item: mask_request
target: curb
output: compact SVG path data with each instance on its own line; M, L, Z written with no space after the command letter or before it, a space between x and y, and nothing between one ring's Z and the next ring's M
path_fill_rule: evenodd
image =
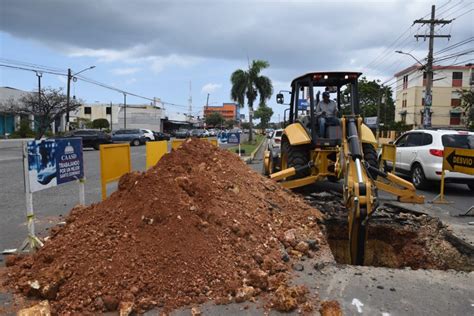
M250 155L249 159L246 162L247 164L252 162L256 154L260 149L262 146L264 142L265 144L266 138L263 138L259 145L256 148Z

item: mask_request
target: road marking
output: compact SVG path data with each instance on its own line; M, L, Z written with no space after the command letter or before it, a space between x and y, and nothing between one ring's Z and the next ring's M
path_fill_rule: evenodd
M357 309L358 313L362 313L362 306L364 306L364 304L356 298L355 297L352 301L352 305L355 305Z
M390 316L390 313L383 312L382 315L383 316Z

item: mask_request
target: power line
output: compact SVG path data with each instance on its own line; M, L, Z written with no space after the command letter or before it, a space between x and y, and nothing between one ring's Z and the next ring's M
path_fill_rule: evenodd
M78 75L74 77L88 83L92 84L114 91L131 96L155 102L156 100L155 98L151 98L141 95L128 91L114 87L86 77ZM0 64L1 67L3 67L20 70L29 71L37 73L45 73L67 77L68 74L57 71L45 70L48 69L54 69L49 67L37 65L37 66L24 67L4 64ZM179 107L186 107L186 106L160 100L161 103L168 105ZM42 67L44 69L39 69L38 67ZM19 63L24 63L22 62L16 62ZM23 64L28 64L27 62ZM5 59L0 59L1 60Z

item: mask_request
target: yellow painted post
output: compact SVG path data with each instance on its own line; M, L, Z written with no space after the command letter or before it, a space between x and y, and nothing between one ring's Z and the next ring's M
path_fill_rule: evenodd
M167 141L157 141L155 142L147 142L146 145L146 169L147 169L157 164L160 159L166 154L168 150L167 151L168 144L167 146Z
M130 144L110 144L108 145L100 145L100 162L101 180L102 200L105 200L107 196L107 192L106 187L107 183L118 180L122 175L131 171L131 163Z
M176 150L177 149L183 144L185 140L181 139L174 139L171 144L172 150Z
M443 166L442 171L441 183L440 194L440 201L445 201L444 196L444 186L445 174L445 170Z

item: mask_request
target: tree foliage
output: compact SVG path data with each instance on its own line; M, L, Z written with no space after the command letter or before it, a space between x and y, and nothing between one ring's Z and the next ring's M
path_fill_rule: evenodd
M267 128L271 118L273 114L273 110L269 107L264 104L260 105L258 109L256 110L254 114L255 118L260 119L259 129L260 128L264 129Z
M231 82L232 86L231 91L231 99L238 103L239 107L244 107L245 99L247 99L247 104L249 108L249 118L250 128L249 141L251 141L253 136L252 132L253 106L259 96L259 105L264 105L266 100L270 98L273 93L273 86L271 80L267 77L259 74L262 70L269 67L269 63L267 61L259 60L253 60L248 70L239 69L233 72L231 76Z
M39 98L37 93L29 93L24 96L18 101L14 102L10 102L6 110L17 115L27 116L25 117L33 116L36 127L36 139L40 139L48 130L53 122L62 117L66 112L66 106L67 100L66 95L62 94L62 89L47 88L41 89L40 98ZM78 108L81 104L75 100L70 100L69 110L73 111Z
M380 80L374 80L370 81L365 77L360 78L358 83L359 93L360 116L367 117L377 116L377 108L380 103L380 113L379 122L382 123L381 129L386 129L393 124L395 117L395 107L392 90L390 87L383 86L380 84ZM350 89L346 88L343 92L343 102L341 102L343 106L343 114L350 114L351 112L350 100L348 96L350 95Z
M466 127L469 129L473 130L474 128L474 106L473 108L474 100L474 91L472 90L463 89L458 91L460 93L461 97L461 107L463 108L466 118Z
M107 119L103 118L99 118L92 121L92 128L105 129L109 128L110 126L109 121Z
M224 124L227 129L231 129L236 125L236 121L234 120L226 120L224 123Z
M222 125L223 124L225 120L221 113L217 112L213 112L206 116L205 121L207 126L218 127Z

